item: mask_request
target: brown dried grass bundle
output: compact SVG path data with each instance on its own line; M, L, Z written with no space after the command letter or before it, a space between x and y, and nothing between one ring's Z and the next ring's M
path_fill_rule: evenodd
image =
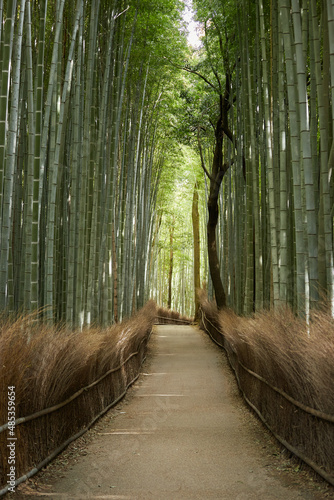
M334 367L334 320L326 310L312 312L309 324L298 318L287 307L273 311L264 311L251 317L238 317L230 310L218 311L214 303L210 303L205 296L201 304L205 329L218 343L226 348L231 365L235 372L240 389L247 401L282 444L312 467L319 474L334 485L333 471L334 467L334 430L333 426L334 406L334 389L333 385Z
M273 385L283 390L298 401L321 411L334 414L334 391L332 383L334 372L334 324L330 315L324 312L318 312L313 315L309 328L304 321L294 316L289 308L283 308L273 311L264 311L250 318L238 317L230 311L222 311L219 315L220 328L224 336L235 351L240 362L253 371L260 375Z
M183 315L176 311L161 307L160 306L157 310L157 318L160 324L188 324L192 323L193 319L187 316Z
M103 330L97 327L86 328L81 331L71 331L65 327L56 327L41 323L36 314L20 317L13 321L2 321L0 336L0 386L1 390L0 425L7 421L6 407L7 387L15 385L16 391L16 406L17 418L28 415L61 402L83 387L88 385L96 380L109 370L118 366L133 352L137 350L140 343L151 330L155 320L156 308L154 302L150 302L131 319Z
M106 329L102 329L96 326L73 332L63 327L52 327L39 321L38 314L23 316L11 321L5 318L0 319L0 425L7 423L7 388L15 385L16 405L16 418L27 417L43 410L38 417L17 425L15 433L20 444L17 448L16 469L18 475L25 474L48 457L52 457L55 450L59 450L79 432L84 432L90 424L119 398L123 396L128 386L136 379L145 351L145 344L156 318L156 307L154 302L149 302L143 309L130 319ZM6 456L0 455L0 485L5 484L8 467ZM8 432L2 432L0 436L0 446L5 446ZM54 411L50 411L50 407L66 402Z

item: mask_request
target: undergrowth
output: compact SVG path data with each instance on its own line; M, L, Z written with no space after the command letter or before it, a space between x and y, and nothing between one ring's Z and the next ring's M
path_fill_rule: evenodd
M161 307L160 306L157 310L157 320L159 324L188 324L192 323L193 319L187 316L183 315L176 311Z
M314 312L309 326L302 320L294 316L289 308L281 308L274 311L264 311L251 318L238 317L231 312L219 312L219 323L224 336L236 352L239 360L248 368L260 375L273 385L283 390L298 401L320 411L334 415L334 324L330 315L324 312Z
M201 300L201 308L210 322L206 324L215 340L222 344L226 349L244 395L260 412L269 426L302 454L334 476L334 424L298 408L268 386L254 377L245 370L243 366L264 378L270 385L283 391L299 403L327 415L334 416L334 323L330 313L325 310L312 311L309 324L294 315L289 308L281 308L257 313L251 317L241 317L229 310L218 311L215 304L202 295Z
M0 382L0 388L14 385L16 389L16 414L17 418L28 415L42 409L56 404L64 400L75 392L96 380L109 370L119 365L130 353L135 352L139 344L153 325L156 312L155 304L151 302L132 318L104 329L97 327L85 328L81 331L72 331L65 327L52 326L41 323L36 319L36 315L23 316L11 323L3 324L0 335L0 357L1 361ZM5 401L1 401L0 412L0 423L6 422L6 406ZM1 396L7 395L1 390Z
M142 310L129 319L105 329L97 327L86 328L81 331L72 331L65 327L50 326L39 321L37 314L22 316L14 320L1 319L0 347L0 425L7 423L7 387L15 386L16 418L25 417L41 410L63 402L79 390L93 383L110 370L118 367L132 354L142 347L142 341L147 339L156 318L156 304L150 301ZM56 440L58 446L77 431L83 428L121 392L139 367L140 361L132 361L121 371L97 386L60 411L16 427L16 433L19 444L17 448L17 467L20 473L27 473L27 468L39 462L56 447ZM3 484L7 466L5 454L2 454L0 462L0 484ZM0 433L0 441L4 445L7 432ZM27 450L30 450L31 462ZM36 448L44 449L43 453Z

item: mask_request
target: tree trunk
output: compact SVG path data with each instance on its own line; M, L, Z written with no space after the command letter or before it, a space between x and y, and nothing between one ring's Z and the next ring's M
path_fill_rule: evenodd
M7 161L4 176L4 189L2 195L3 199L2 210L2 216L0 224L0 308L3 309L8 305L8 299L9 291L7 285L9 273L9 262L11 261L10 252L11 230L14 177L17 143L19 112L20 74L21 69L22 51L23 24L24 18L25 2L22 2L20 11L19 28L16 37L14 58L11 106L8 128Z
M208 250L209 268L215 294L216 301L218 309L226 308L226 297L220 274L220 265L217 251L216 230L219 213L218 202L219 192L225 171L222 168L222 148L223 136L221 128L221 119L219 118L216 129L216 141L213 162L212 175L210 179L210 189L208 201L208 215L207 232Z
M305 250L304 229L304 215L302 195L301 163L300 158L300 132L298 120L297 105L298 100L297 96L296 71L293 49L292 28L289 18L290 12L290 4L285 0L280 0L279 6L281 14L280 18L284 44L284 50L287 80L288 109L289 113L289 124L291 147L291 158L293 182L293 190L295 233L296 251L295 255L297 275L296 285L297 299L297 311L302 317L305 313L306 308L305 295L305 268L306 262L305 258L306 254Z
M300 163L303 167L302 171L303 173L305 188L306 228L307 239L308 243L308 252L307 256L308 260L310 296L310 302L313 308L319 299L318 288L318 243L314 186L313 168L312 164L311 143L309 116L309 109L307 84L308 72L304 55L302 39L301 20L301 10L298 1L292 0L292 16L294 31L294 43L297 74L296 88L297 102L300 131L301 150Z
M7 8L6 19L4 23L3 34L3 44L1 66L0 95L0 209L2 214L3 201L7 204L6 211L9 215L10 212L6 193L5 194L5 201L3 196L4 190L4 184L6 176L5 165L7 136L8 130L8 113L10 101L9 94L11 74L10 70L12 62L12 56L14 29L14 24L16 5L16 1L8 1ZM1 277L0 284L0 307L2 311L7 305L7 287L8 265L5 259L9 251L9 247L7 252L6 248L0 250L2 256L0 272ZM2 231L2 225L9 223L9 216L6 215L4 222L1 216L0 221L0 231ZM1 239L1 247L4 244ZM9 187L7 182L6 191ZM8 237L9 235L9 226L8 228ZM3 235L7 238L7 234ZM5 242L5 247L8 245Z
M168 309L171 309L172 295L172 284L173 266L174 254L173 250L174 234L174 220L170 229L170 245L169 266L169 271L168 292L168 303L167 305Z
M198 199L198 185L196 180L194 188L192 211L193 234L194 250L194 277L195 299L195 315L194 313L195 320L199 318L199 308L200 304L198 296L198 291L200 288L200 241L199 222Z
M273 127L270 103L269 75L267 53L266 47L265 30L263 4L262 0L259 3L260 24L261 34L261 45L262 65L263 75L262 79L263 95L264 102L263 103L266 128L266 156L268 175L269 197L270 238L271 242L271 257L273 288L273 300L274 306L279 304L279 278L278 255L278 249L276 219L275 186L275 176L273 160L273 136L272 131Z

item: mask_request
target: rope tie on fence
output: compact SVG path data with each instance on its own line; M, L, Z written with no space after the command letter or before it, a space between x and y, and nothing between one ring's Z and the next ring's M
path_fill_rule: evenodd
M206 316L202 308L201 307L202 319L202 323L206 332L208 333L210 337L217 345L225 350L230 365L233 370L240 390L246 402L255 412L263 423L279 442L296 456L302 460L324 479L329 483L334 486L334 477L329 474L316 464L313 460L309 459L306 455L287 441L273 430L265 418L255 405L249 400L242 388L238 374L231 361L228 350L212 336L211 332L207 328L203 319L213 327L221 337L223 335L218 329ZM334 416L329 415L309 407L295 400L283 391L271 384L262 377L246 367L237 359L238 364L251 375L267 385L273 390L278 393L290 402L307 413L332 423L334 422Z

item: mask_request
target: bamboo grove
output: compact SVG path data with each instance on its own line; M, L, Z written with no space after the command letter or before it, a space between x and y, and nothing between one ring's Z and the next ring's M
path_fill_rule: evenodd
M303 317L322 301L328 301L333 315L334 307L333 259L334 75L334 2L330 0L269 0L208 1L196 0L194 4L202 29L203 46L181 68L190 75L192 84L186 92L185 101L194 134L194 143L200 155L207 182L209 215L213 189L220 188L218 196L219 213L216 226L216 243L225 303L239 314L248 314L255 310L286 304ZM220 166L216 168L219 147L221 152Z
M232 307L239 315L287 304L295 312L307 318L310 310L324 300L334 313L333 221L334 111L334 0L193 0L202 43L198 49L188 48L182 18L184 3L180 0L75 0L0 0L1 34L0 135L0 309L8 312L39 310L46 319L75 326L94 323L107 324L130 315L150 298L189 315L194 311L194 267L196 287L205 286L220 306ZM195 266L191 214L196 204L197 245Z
M65 322L74 326L95 323L107 324L129 315L147 301L149 292L148 281L152 267L151 250L154 213L159 177L164 161L162 122L168 86L173 70L163 63L162 54L166 47L178 57L186 40L178 28L180 15L175 2L105 0L68 2L64 0L8 0L0 3L1 30L0 145L0 308L9 312L40 309L47 320Z

